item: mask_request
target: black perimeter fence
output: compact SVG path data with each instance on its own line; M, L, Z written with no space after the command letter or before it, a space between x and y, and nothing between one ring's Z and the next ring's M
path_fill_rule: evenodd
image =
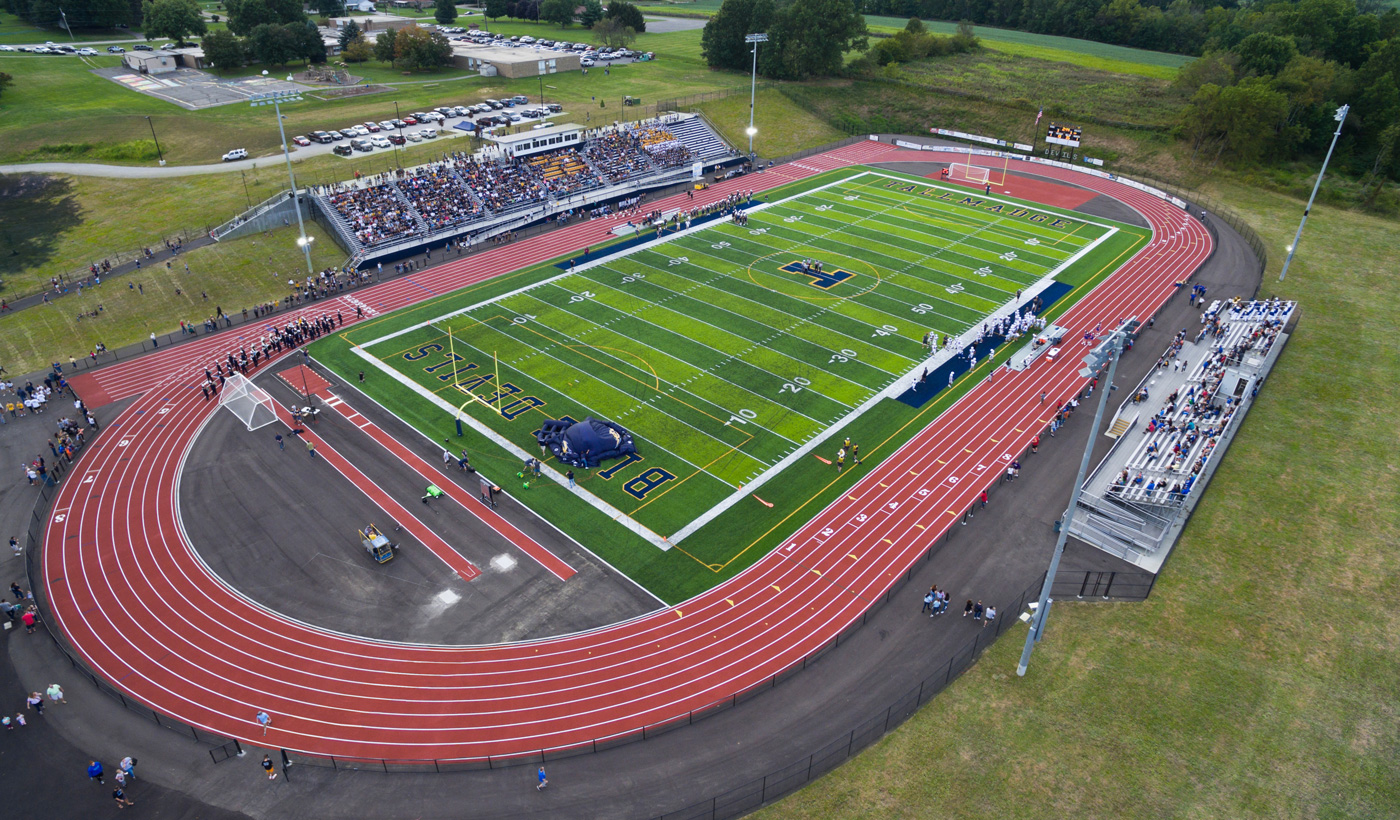
M995 628L981 630L946 661L881 710L832 737L825 745L749 782L677 811L654 816L661 820L720 820L738 817L798 789L836 767L901 724L970 667L999 636L1017 624L1028 602L1038 599L1044 574L1014 598L1000 602ZM283 750L285 762L338 770L386 772L442 772L486 770L544 763L599 752L655 737L735 707L775 687L820 660L865 625L871 616L890 601L950 539L975 521L976 503L965 511L962 520L926 549L859 618L823 647L754 686L706 706L625 732L574 745L471 759L395 760L306 755ZM42 574L42 542L58 486L40 486L27 535L26 570L32 593L40 608L42 626L74 669L128 710L204 745L214 763L242 754L240 742L163 715L116 689L92 671L58 632L49 627L48 606L38 580ZM1152 590L1156 577L1146 572L1060 571L1051 590L1054 599L1144 600ZM1260 271L1265 265L1263 243L1238 215L1214 201L1159 182L1139 180L1210 211L1236 228L1259 257ZM837 143L783 158L784 163L863 140L869 136L848 138ZM59 482L72 466L59 459L49 474ZM1008 482L1004 477L987 489L990 496Z

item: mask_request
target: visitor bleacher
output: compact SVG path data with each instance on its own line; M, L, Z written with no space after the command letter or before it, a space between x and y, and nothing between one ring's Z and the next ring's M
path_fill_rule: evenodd
M1144 426L1142 436L1108 490L1110 495L1131 502L1161 505L1180 504L1214 453L1218 440L1240 406L1235 396L1219 394L1226 372L1251 356L1264 357L1292 314L1296 303L1275 300L1215 303L1202 315L1203 328L1193 342L1187 339L1185 330L1158 362L1152 383L1162 382L1171 392ZM1145 392L1133 397L1132 401L1147 400Z

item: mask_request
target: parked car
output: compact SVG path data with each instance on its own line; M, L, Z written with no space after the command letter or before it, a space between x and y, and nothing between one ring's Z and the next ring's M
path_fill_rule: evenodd
M155 51L151 46L144 44L138 44L133 46L133 51Z
M317 131L313 131L310 135L310 139L315 142L323 144L333 142L326 131Z
M420 134L416 132L408 132L403 136L410 142L415 142L413 143L421 142L422 138Z
M393 120L385 120L378 123L381 130L387 131L394 130L397 126Z
M521 95L517 95L512 97L512 101L516 104L521 105L528 104L528 97Z
M387 148L391 146L391 142L385 136L376 136L371 138L372 145L376 148Z
M225 162L240 160L248 157L247 149L239 148L228 151L222 156L222 160Z
M586 58L581 59L580 63L582 67L592 67L596 65L595 59L584 57Z
M5 45L0 45L0 52L14 52L15 48L11 46Z
M294 136L292 139L293 143L298 146L305 147L311 145L311 141L305 136Z
M333 153L340 156L349 156L353 154L353 148L348 144L335 145L333 149Z
M522 121L522 115L517 113L512 112L508 115L511 122L513 123L517 123Z
M116 45L107 47L106 52L113 54L121 54L127 51L122 47Z
M416 125L419 121L413 116L408 116L399 121L403 124L409 126Z
M328 132L329 136L334 141L339 141L345 138L341 132L334 130Z
M541 116L540 112L533 108L524 109L520 112L520 116L527 119L536 119Z
M378 133L381 131L381 127L379 124L372 122L368 121L364 123L364 127L371 133Z
M94 49L89 47L85 47L78 50L76 53L83 56L95 56L100 53Z
M392 133L387 138L388 142L393 145L404 145L406 141L405 137L397 133Z
M355 150L365 152L371 151L374 147L369 138L363 137L358 137L350 141L351 147Z
M419 134L425 139L436 139L438 136L436 129L423 129Z
M458 105L454 107L453 112L454 116L462 117L463 116L468 116L472 111L466 107Z
M557 103L547 103L546 106L547 110L552 113L559 113L563 111L562 105Z

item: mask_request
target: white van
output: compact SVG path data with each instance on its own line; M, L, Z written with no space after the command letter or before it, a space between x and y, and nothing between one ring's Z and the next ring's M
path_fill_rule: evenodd
M222 156L222 160L226 162L244 159L248 158L248 152L242 148L229 151Z

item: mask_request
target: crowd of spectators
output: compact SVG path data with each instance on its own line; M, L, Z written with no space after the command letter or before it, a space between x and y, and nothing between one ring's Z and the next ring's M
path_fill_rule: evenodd
M639 139L632 131L620 127L600 134L586 144L583 150L586 158L608 182L617 182L653 169L653 166Z
M343 218L363 246L369 247L403 237L415 231L416 224L409 209L390 184L381 184L363 188L353 188L328 196L325 201Z
M484 211L476 198L472 196L447 162L423 167L405 175L398 183L400 189L420 215L430 231L438 230L471 221L480 217Z
M591 168L580 157L577 149L568 148L529 157L526 162L541 180L550 194L557 196L568 196L599 185L600 181Z
M457 157L456 170L466 184L488 208L497 213L544 200L546 196L545 186L533 173L528 165L518 160L508 164L492 162L482 162L470 157Z

